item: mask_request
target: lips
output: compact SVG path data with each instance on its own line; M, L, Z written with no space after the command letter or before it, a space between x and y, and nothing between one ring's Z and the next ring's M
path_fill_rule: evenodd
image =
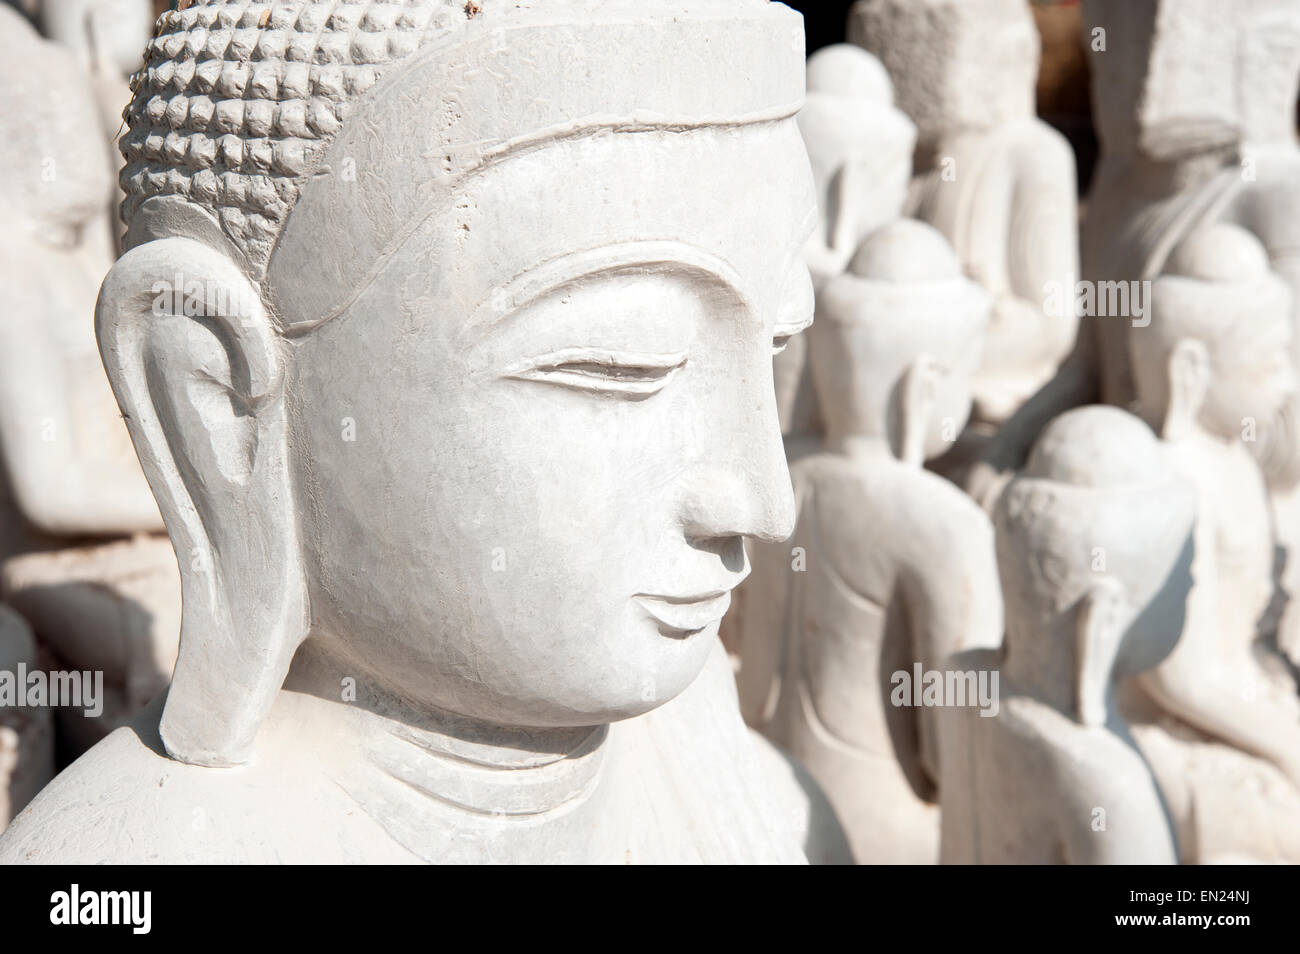
M721 620L731 603L731 592L728 590L686 597L639 594L633 598L648 614L660 624L661 631L668 635L679 637L688 636L701 631Z

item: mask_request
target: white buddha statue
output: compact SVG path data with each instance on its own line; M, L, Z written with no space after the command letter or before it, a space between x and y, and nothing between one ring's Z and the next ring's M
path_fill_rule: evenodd
M753 546L754 574L744 589L739 645L741 702L747 721L802 762L824 788L860 863L932 863L938 860L938 817L934 803L939 764L932 712L891 705L892 673L935 670L956 649L999 644L1002 622L991 527L985 515L957 487L922 468L924 461L947 448L970 414L970 376L978 362L990 301L982 288L963 277L955 255L936 229L902 218L872 233L855 255L846 273L829 281L818 297L817 320L810 332L810 367L827 422L826 448L792 464L798 517L790 542Z
M91 750L46 788L0 839L0 860L798 862L804 857L743 724L717 629L732 590L747 574L743 539L781 540L794 522L771 373L772 346L811 320L812 286L800 253L815 224L815 194L794 116L803 98L801 19L766 0L502 4L432 0L202 0L164 19L137 84L125 140L129 251L104 281L95 318L104 362L178 554L185 592L180 657L165 701Z
M1001 428L967 485L981 500L992 501L1000 484L1019 466L1043 425L1068 408L1100 400L1128 408L1136 398L1127 340L1148 321L1147 284L1161 275L1170 252L1190 233L1220 221L1242 226L1263 243L1273 270L1290 285L1294 302L1300 302L1300 258L1296 254L1296 173L1300 168L1295 129L1295 106L1300 77L1300 10L1289 0L1085 0L1083 7L1095 122L1102 147L1082 228L1082 276L1093 296L1095 315L1083 317L1076 348L1057 375ZM1249 448L1263 465L1274 494L1284 544L1294 552L1300 525L1300 496L1293 488L1300 474L1300 424L1274 429ZM1300 422L1299 400L1285 413ZM1300 567L1292 552L1287 565Z
M968 707L942 709L942 856L945 863L1040 864L1172 864L1176 858L1173 826L1159 788L1116 702L1116 681L1126 675L1146 671L1167 656L1180 634L1189 587L1196 502L1191 486L1173 471L1154 435L1140 420L1118 409L1098 406L1070 411L1047 426L1022 473L1001 493L994 518L1008 633L1002 650L960 652L948 664L953 670L998 673L999 705L992 711Z
M909 119L893 105L893 88L888 74L876 58L853 44L837 44L819 49L807 60L807 97L797 119L810 159L818 197L819 225L804 252L817 289L843 271L862 240L874 230L899 216L906 201L916 129ZM804 337L792 337L773 360L779 410L791 460L816 447L823 427L807 367L807 343Z
M1048 288L1073 288L1078 274L1077 189L1073 151L1062 136L1035 116L1034 93L1039 61L1039 38L1025 0L859 0L849 13L848 38L879 57L892 77L898 105L917 125L917 148L908 213L936 227L950 241L966 273L986 288L994 302L981 365L972 381L981 440L1053 375L1074 344L1078 320L1073 308L1054 308Z

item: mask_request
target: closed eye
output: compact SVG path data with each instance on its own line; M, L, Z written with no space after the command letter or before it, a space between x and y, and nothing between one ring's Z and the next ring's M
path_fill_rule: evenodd
M810 316L808 319L797 323L778 325L774 332L772 346L772 352L774 356L784 351L793 337L805 330L813 323Z
M504 376L518 380L541 382L563 387L639 400L650 396L663 389L680 369L686 365L686 353L658 353L620 352L588 348L572 348L556 351L507 368Z

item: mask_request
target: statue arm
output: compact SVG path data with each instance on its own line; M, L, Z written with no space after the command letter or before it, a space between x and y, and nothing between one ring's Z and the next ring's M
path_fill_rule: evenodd
M1055 131L1043 125L1027 151L1021 153L1021 174L1012 197L1008 257L1008 276L1016 296L1036 305L1039 357L1054 365L1066 356L1076 338L1079 322L1074 307L1074 291L1079 272L1079 240L1077 210L1076 169L1073 153L1068 143ZM1062 307L1059 314L1049 313L1046 302L1055 299Z
M905 592L908 603L913 656L928 671L945 669L960 662L951 657L969 650L992 650L1001 646L1004 624L1002 599L994 547L993 528L986 516L962 497L956 512L941 520L944 532L927 541L915 555ZM938 723L934 710L920 712L921 763L932 779L939 779Z
M1239 749L1272 762L1300 789L1300 727L1295 708L1280 704L1267 696L1263 688L1264 673L1238 667L1225 667L1220 660L1203 660L1198 656L1176 653L1158 667L1138 677L1144 689L1162 708L1203 732ZM1254 699L1245 694L1254 687Z

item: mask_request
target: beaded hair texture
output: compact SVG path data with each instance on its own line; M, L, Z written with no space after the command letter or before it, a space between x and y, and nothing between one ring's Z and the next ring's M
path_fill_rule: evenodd
M227 235L252 263L265 266L303 181L314 172L327 145L342 127L350 106L377 82L383 73L417 51L428 39L445 34L473 14L473 6L448 0L200 0L183 10L164 14L146 50L144 65L132 80L133 97L123 114L129 129L120 142L124 157L122 218L128 223L144 201L157 196L177 196L213 213Z

